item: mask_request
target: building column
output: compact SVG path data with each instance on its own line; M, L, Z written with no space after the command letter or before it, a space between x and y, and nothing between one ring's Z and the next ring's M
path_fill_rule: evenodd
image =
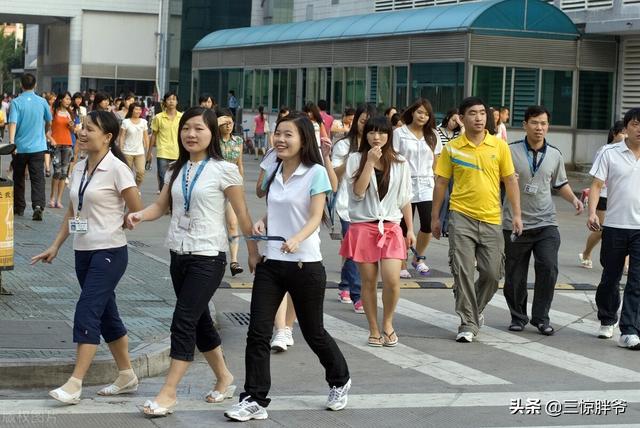
M68 91L72 93L80 91L82 64L81 60L82 50L82 15L80 15L73 17L70 22L69 60L68 71Z

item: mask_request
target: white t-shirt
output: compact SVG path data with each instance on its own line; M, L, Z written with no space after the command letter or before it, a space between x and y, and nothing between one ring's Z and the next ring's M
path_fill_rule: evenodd
M346 171L340 180L336 196L335 209L339 217L343 220L349 222L349 204L348 181ZM350 141L346 138L339 141L333 146L332 155L332 164L334 168L338 168L346 163L350 152Z
M590 171L591 175L607 183L607 210L603 226L626 229L640 229L640 184L640 163L624 141L619 143L606 145L598 154Z
M88 232L83 234L74 234L73 250L92 250L116 248L128 245L123 227L125 210L125 202L121 194L125 189L136 186L133 173L128 166L117 158L109 151L97 167L85 191L82 210L78 214L79 189L86 167L87 159L82 160L76 165L70 178L70 197L75 215L88 220ZM84 185L91 171L87 171Z
M267 234L288 239L299 232L309 220L311 201L312 196L322 193L329 195L331 191L331 185L325 168L321 165L315 164L309 167L301 164L285 183L282 176L282 163L279 168L269 190L267 208ZM308 238L301 242L297 251L290 254L284 254L280 251L283 241L268 241L264 253L267 259L295 262L315 262L323 260L320 248L319 226ZM264 190L274 169L268 170L263 181L263 190Z
M411 173L413 200L414 203L432 200L435 182L433 168L435 157L441 153L443 146L440 137L435 129L432 130L436 138L436 145L434 151L430 148L423 137L419 139L411 132L407 125L403 126L394 130L393 139L394 149L408 161Z
M190 225L189 230L179 227L179 222L185 213L182 183L183 169L178 175L173 183L171 190L172 202L172 214L165 244L169 249L178 252L195 252L201 255L215 256L220 252L227 252L229 248L225 216L226 198L223 191L230 186L243 186L243 180L236 165L226 161L209 159L202 171L192 190L189 211ZM190 186L201 162L188 163L189 180ZM173 170L168 170L165 176L165 184L169 184Z
M349 215L351 223L379 221L379 226L383 235L382 222L387 221L398 223L404 218L401 210L405 205L411 202L413 197L412 193L409 163L401 156L399 156L400 162L393 162L391 167L388 191L381 202L379 196L377 182L374 172L372 172L369 185L363 198L354 194L354 175L359 168L362 154L357 152L349 155L347 162L346 175L348 180L349 202Z
M147 132L147 121L144 119L139 119L137 124L132 122L131 119L125 119L122 121L121 128L125 132L123 145L121 149L124 154L129 155L144 155L144 133Z

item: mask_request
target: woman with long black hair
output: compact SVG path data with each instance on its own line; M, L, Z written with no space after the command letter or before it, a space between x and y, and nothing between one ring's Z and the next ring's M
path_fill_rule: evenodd
M268 395L271 384L270 367L270 340L276 313L286 292L291 295L303 336L324 367L330 390L326 407L332 410L341 410L347 405L347 394L351 384L347 364L336 343L323 326L323 308L326 280L320 247L319 226L323 219L326 199L332 188L317 145L311 121L305 115L291 115L279 120L274 133L274 142L278 157L275 167L266 173L263 187L267 194L267 215L254 226L254 232L282 237L284 242L273 240L267 241L264 261L257 266L252 293L250 322L245 353L245 390L240 396L240 402L224 413L229 419L240 421L267 418Z
M117 119L112 113L104 111L91 111L79 136L78 143L89 156L77 164L70 179L70 203L57 236L53 243L46 251L33 257L30 263L51 263L57 255L60 248L70 234L74 234L75 268L81 291L74 317L73 340L77 345L76 363L72 375L65 384L49 393L52 398L67 404L79 404L82 390L82 382L93 360L102 336L107 343L119 369L119 375L113 384L99 391L99 395L115 395L137 390L138 380L131 366L128 349L127 331L119 315L115 295L115 289L128 264L127 241L122 227L125 215L125 206L132 212L143 207L133 176L116 144L119 128Z
M143 412L150 416L165 416L173 412L177 402L177 387L193 360L196 346L203 354L216 376L216 385L206 396L207 402L216 403L232 397L234 392L233 377L225 364L220 337L213 324L208 305L223 278L229 246L225 225L225 208L227 198L237 215L242 232L246 235L251 234L252 224L245 202L242 178L236 165L224 161L220 141L217 118L212 110L200 107L194 107L187 110L180 119L178 138L179 155L177 161L170 166L165 176L165 184L157 200L144 210L128 215L127 226L132 229L142 221L153 221L161 217L171 206L171 220L165 244L170 250L171 261L170 273L177 300L171 327L170 367L164 384L157 396L144 404ZM249 256L249 266L252 271L259 258L257 246L254 241L247 241Z

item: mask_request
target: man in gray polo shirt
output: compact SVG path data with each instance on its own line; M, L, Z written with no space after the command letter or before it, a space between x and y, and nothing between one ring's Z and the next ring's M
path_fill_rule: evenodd
M557 148L547 143L545 138L549 128L550 114L544 106L530 106L526 111L523 125L526 132L526 139L509 144L520 190L523 231L520 236L513 235L510 229L512 213L509 202L505 202L503 209L503 218L505 245L505 278L504 295L511 313L511 323L508 330L521 332L529 321L527 314L527 278L530 259L532 252L534 257L535 279L534 294L530 322L544 335L552 335L554 330L550 323L549 312L553 297L558 271L558 253L560 245L560 238L556 216L556 209L552 199L552 187L575 208L577 215L581 214L584 208L582 203L574 194L567 180L563 157Z

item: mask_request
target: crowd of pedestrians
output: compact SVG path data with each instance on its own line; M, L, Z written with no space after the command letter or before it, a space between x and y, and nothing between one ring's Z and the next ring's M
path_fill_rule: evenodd
M303 337L324 368L329 391L326 408L337 411L346 407L351 380L346 359L322 324L326 276L320 244L321 225L342 228L342 264L338 298L366 316L369 337L362 339L368 346L395 348L401 339L393 324L402 278L412 277L408 263L417 275L429 275L429 240L448 237L455 307L460 320L456 342L472 343L484 326L483 312L504 276L504 292L511 316L506 328L517 333L530 324L543 336L556 333L549 316L558 274L559 231L553 191L581 214L585 208L568 183L562 153L546 139L553 118L545 106L529 106L524 112L524 139L508 142L509 108L491 108L478 97L466 98L438 122L430 101L422 98L403 110L391 106L382 114L369 104L346 109L339 120L328 114L326 100L306 103L301 113L283 107L272 124L262 106L251 120L254 127L253 144L234 132L239 102L230 90L225 111L206 93L199 98L199 105L180 113L178 96L170 91L162 98L162 111L151 112L133 96L126 95L112 103L108 94L94 93L88 107L82 94L58 93L51 106L34 92L36 78L27 74L22 79L23 93L11 102L8 114L9 141L17 146L13 167L16 190L14 213L24 215L25 168L29 168L34 221L43 219L47 141L53 151L53 178L48 208L60 208L66 182L70 189L70 202L54 243L31 261L51 263L68 236L73 234L77 276L82 290L74 318L74 342L78 344L76 368L67 383L49 393L63 403L78 403L84 378L102 337L107 342L120 371L116 380L99 394L112 395L136 391L139 382L129 363L127 331L118 314L115 290L127 264L126 237L121 225L131 229L169 213L170 220L165 243L171 255L170 273L177 300L171 327L171 365L164 384L155 398L144 403L143 413L162 417L175 411L176 392L198 349L205 357L217 380L204 399L215 404L233 397L237 388L225 361L220 339L207 305L221 282L228 262L232 276L244 272L238 258L239 243L245 242L249 254L248 269L254 276L245 357L245 379L239 401L224 413L229 419L243 421L268 418L271 349L282 352L293 345L292 325L297 318ZM596 299L601 327L596 336L610 339L618 320L620 278L628 270L620 320L620 347L640 350L640 295L638 164L640 157L640 109L631 109L612 130L610 141L597 154L591 172L587 249L579 255L581 266L591 267L591 252L601 235L603 272ZM262 158L255 195L266 200L266 213L250 213L245 202L243 154L249 149ZM139 190L152 159L155 146L158 192L156 201L143 209ZM535 274L532 307L528 313L527 273L532 254ZM378 317L377 277L382 277L382 319Z

